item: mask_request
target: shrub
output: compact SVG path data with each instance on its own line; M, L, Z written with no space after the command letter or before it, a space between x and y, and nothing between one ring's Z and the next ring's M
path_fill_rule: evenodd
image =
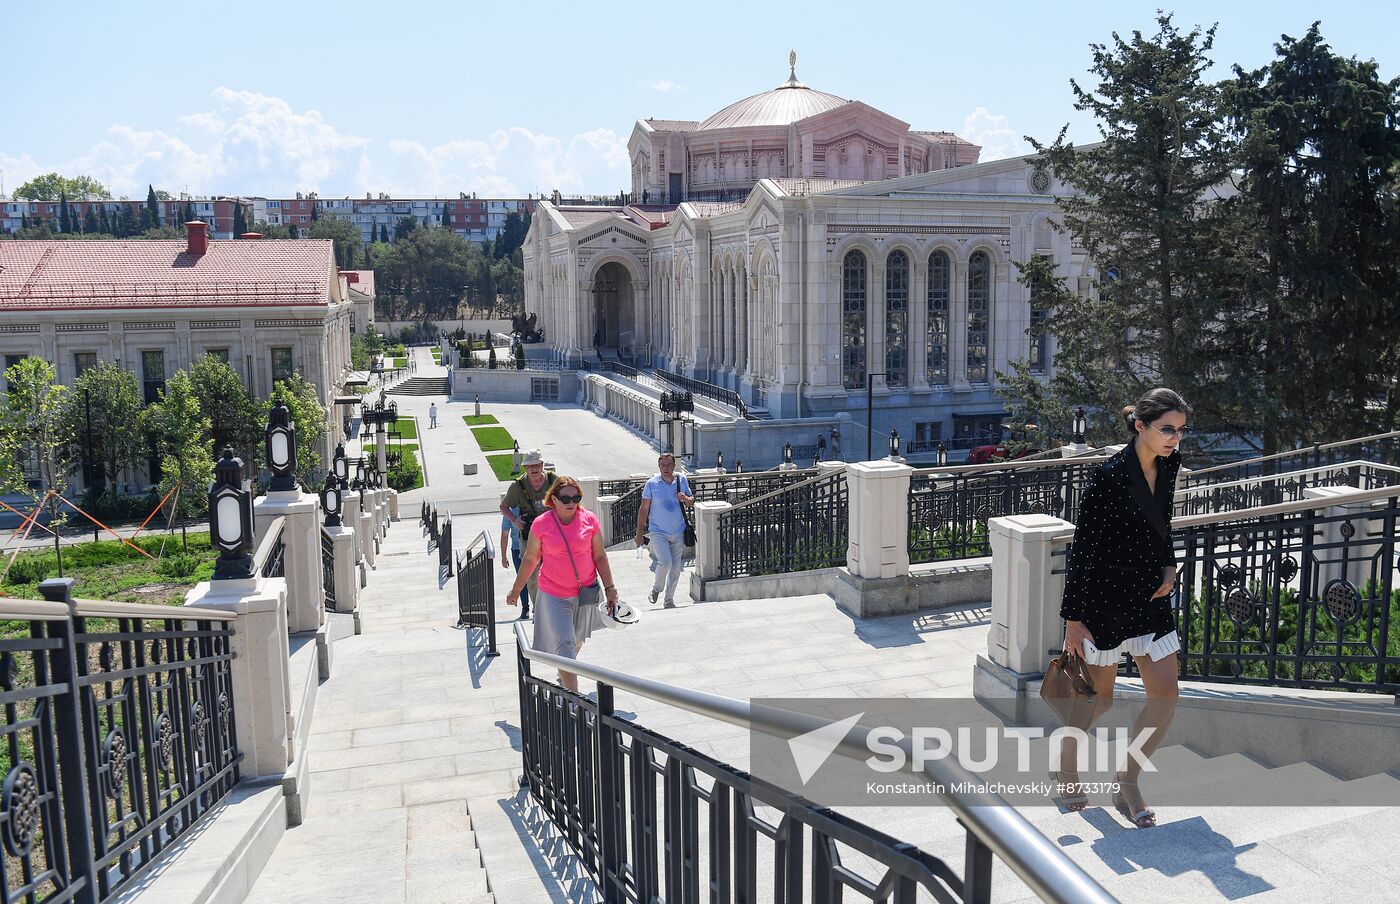
M389 487L397 491L404 492L424 486L422 471L416 453L405 451L398 465L389 468L386 477Z
M187 578L194 574L200 564L200 558L194 555L182 553L163 557L158 564L157 569L162 576L177 578Z
M22 554L17 557L9 571L5 583L10 585L23 584L35 584L57 574L57 560L53 555Z

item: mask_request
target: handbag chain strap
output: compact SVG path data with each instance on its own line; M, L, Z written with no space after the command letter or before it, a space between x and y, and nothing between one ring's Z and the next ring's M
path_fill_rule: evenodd
M575 576L578 587L578 591L581 592L583 588L580 575L575 562L572 556L572 552L565 533L562 522L559 521L557 513L551 512L562 539L566 547L566 553Z

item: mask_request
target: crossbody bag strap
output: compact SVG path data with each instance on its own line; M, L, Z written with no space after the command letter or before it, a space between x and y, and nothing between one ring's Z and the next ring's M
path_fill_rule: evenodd
M579 593L583 588L581 578L574 560L572 556L571 548L569 544L565 533L563 529L563 525L558 519L557 513L551 512L561 537L566 547L566 553L574 573Z

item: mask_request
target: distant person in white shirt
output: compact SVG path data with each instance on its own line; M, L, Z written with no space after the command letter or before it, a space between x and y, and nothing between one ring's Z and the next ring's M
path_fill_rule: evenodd
M438 410L435 402L430 404L429 414L430 420L430 429L435 428L437 425Z

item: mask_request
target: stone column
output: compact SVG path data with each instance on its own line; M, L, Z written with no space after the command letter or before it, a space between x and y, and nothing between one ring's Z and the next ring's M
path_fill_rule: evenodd
M380 474L387 474L387 434L382 425L376 430L375 439L375 447L376 465Z
M1049 650L1061 648L1063 629L1059 613L1064 584L1064 574L1051 574L1055 570L1063 571L1064 558L1052 556L1055 537L1073 536L1074 524L1048 515L1028 514L989 519L989 534L993 560L992 577L992 623L988 638L988 658L996 665L1022 676L1042 674L1049 659Z
M313 632L319 629L324 617L324 591L322 577L317 497L293 490L270 492L254 501L254 516L259 542L274 518L284 517L284 565L287 588L288 627L292 633Z
M358 561L355 548L355 530L347 526L324 528L332 539L335 577L334 591L336 602L335 609L336 613L354 613L356 617L356 633L359 633L358 604Z
M388 489L389 510L390 520L396 522L400 520L399 509L399 495L397 490Z
M595 476L578 478L580 488L584 498L584 506L592 509L599 499L600 495L599 490L600 478Z
M352 548L357 564L362 556L362 545L358 534L361 512L360 500L358 492L347 489L342 493L342 521L344 526L355 532Z
M244 757L238 769L244 780L283 775L294 757L289 674L289 648L286 611L287 584L284 579L251 578L198 583L187 595L185 605L235 613L236 619L230 646L234 656L230 664L237 746Z
M624 538L614 536L613 525L613 507L620 496L608 494L595 497L597 501L594 511L601 524L606 546L610 546L621 541Z
M359 523L357 530L357 541L361 552L370 567L375 567L377 548L377 539L375 531L375 517L372 511L372 496L366 492L361 509Z
M721 558L719 520L722 513L729 511L732 507L730 503L717 501L702 501L694 504L695 529L697 542L696 547L695 572L702 581L717 580L721 575Z
M888 460L847 464L847 477L850 525L847 568L854 577L871 579L901 577L909 574L907 501L912 467Z

